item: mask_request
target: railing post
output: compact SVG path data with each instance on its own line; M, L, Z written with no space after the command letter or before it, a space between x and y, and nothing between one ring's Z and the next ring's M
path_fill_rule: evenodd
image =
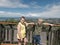
M3 42L5 38L5 29L4 31L5 27L1 24L0 23L0 45L1 45L2 41Z
M60 45L60 27L58 30L58 45Z
M11 42L9 43L13 43L14 33L13 27L12 26L14 25L9 25L11 29Z
M1 45L1 24L0 26L0 45Z
M51 28L53 27L49 25L49 28L47 32L47 45L51 45Z

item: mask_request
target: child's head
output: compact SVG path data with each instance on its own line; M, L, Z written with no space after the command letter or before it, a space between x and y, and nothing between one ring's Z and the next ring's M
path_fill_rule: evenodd
M43 21L44 20L39 18L38 20L38 24L41 24Z
M25 17L23 16L20 18L20 22L23 23L25 22Z

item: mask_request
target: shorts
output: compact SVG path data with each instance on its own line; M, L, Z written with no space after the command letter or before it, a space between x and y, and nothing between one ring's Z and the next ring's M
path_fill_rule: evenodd
M32 38L32 43L36 44L40 44L40 39L41 41L40 35L34 35Z
M24 38L21 39L23 40L19 39L17 40L20 42L26 42L27 44L28 40L26 37Z
M21 42L21 39L18 39L18 41L22 43L23 41L24 43L24 37Z

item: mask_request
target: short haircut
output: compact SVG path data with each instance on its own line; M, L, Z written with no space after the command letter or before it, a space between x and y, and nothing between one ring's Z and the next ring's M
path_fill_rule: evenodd
M38 20L43 21L45 21L43 19L39 18L38 19Z

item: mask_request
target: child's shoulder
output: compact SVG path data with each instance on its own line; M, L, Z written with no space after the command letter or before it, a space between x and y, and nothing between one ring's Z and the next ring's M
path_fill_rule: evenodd
M18 25L21 25L21 22L19 22Z

